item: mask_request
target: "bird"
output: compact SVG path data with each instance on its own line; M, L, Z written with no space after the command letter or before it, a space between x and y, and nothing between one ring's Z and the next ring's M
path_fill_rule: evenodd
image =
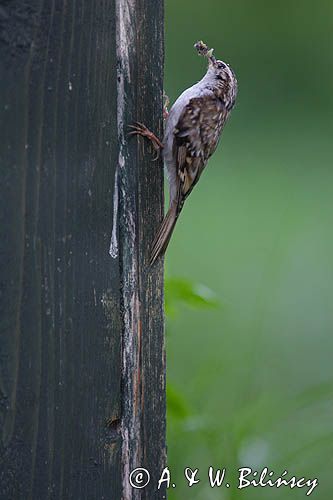
M235 104L238 87L236 76L229 64L215 58L212 50L203 41L198 41L194 46L198 53L208 59L208 67L206 73L200 81L184 91L174 103L169 112L165 112L166 120L164 136L162 141L142 123L137 122L132 127L131 134L137 134L148 138L157 152L162 150L169 184L170 197L168 210L151 245L150 260L151 265L162 255L164 255L168 245L177 221L186 200L197 183L210 158L217 148L222 131Z

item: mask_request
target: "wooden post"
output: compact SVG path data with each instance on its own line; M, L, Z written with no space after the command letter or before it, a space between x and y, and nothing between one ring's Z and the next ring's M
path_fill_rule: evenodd
M162 161L153 162L149 144L127 136L127 126L136 120L144 122L158 134L162 134L163 39L163 0L46 1L36 0L17 0L0 7L0 248L1 270L0 307L0 499L96 499L118 500L164 498L165 490L157 490L158 480L165 464L165 366L163 320L163 277L162 262L149 266L149 246L163 213ZM150 482L144 489L135 489L129 482L129 473L137 467L143 467L150 471Z

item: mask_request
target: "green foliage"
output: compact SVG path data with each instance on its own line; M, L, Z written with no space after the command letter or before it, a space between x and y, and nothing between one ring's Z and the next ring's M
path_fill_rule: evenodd
M170 1L166 5L166 91L172 100L201 77L206 64L194 53L193 43L200 38L215 49L215 55L231 64L239 80L239 98L218 148L184 207L167 254L169 275L189 278L189 286L174 278L166 283L167 318L168 382L177 393L176 402L171 400L168 417L168 460L177 488L169 491L168 499L243 500L298 500L306 498L304 490L260 488L239 491L236 487L211 489L204 480L190 489L184 484L183 470L187 465L205 470L210 465L236 471L240 465L269 466L279 472L285 468L297 476L318 477L320 485L311 496L317 500L331 498L332 423L333 279L333 234L332 229L333 195L332 144L331 138L333 101L332 30L333 3L321 0L315 5L309 0L298 2L207 0L204 6L198 0ZM196 283L203 283L214 291L213 302L223 306L205 307L207 296L197 291Z
M174 316L180 309L184 305L188 306L195 309L198 308L213 308L218 307L219 303L214 292L205 285L194 283L187 279L175 277L171 277L165 279L165 308L167 316Z
M182 310L182 308L187 306L193 309L215 308L218 307L219 303L214 292L204 285L194 283L187 279L176 277L169 277L165 279L165 310L167 317L173 317ZM190 411L184 395L172 384L168 382L167 389L167 403L168 419L183 420L190 416Z
M189 416L189 409L185 400L184 395L179 392L170 382L167 386L167 404L168 416L171 418L180 419L184 419Z

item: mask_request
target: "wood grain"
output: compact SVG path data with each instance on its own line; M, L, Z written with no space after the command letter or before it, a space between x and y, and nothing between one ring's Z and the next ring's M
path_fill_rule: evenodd
M165 464L165 377L162 262L150 269L148 265L149 245L162 214L162 163L153 163L147 146L126 136L127 124L139 119L161 134L162 123L163 31L163 0L81 0L13 0L0 6L0 177L1 181L0 248L1 270L0 307L0 499L96 499L163 498L164 492L156 490L156 480ZM130 489L127 474L132 467L143 465L151 471L152 483L143 491ZM121 30L130 21L133 38L126 55L119 46ZM119 255L113 259L109 253L113 217L115 206ZM114 201L115 173L118 172L118 205Z

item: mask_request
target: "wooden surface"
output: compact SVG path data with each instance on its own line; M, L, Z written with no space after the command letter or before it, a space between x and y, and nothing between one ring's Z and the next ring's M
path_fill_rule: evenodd
M148 263L149 245L162 214L162 161L153 163L148 144L126 137L128 123L140 120L160 134L162 130L163 0L93 0L77 2L73 0L14 0L0 5L0 257L1 261L0 314L0 499L150 499L165 497L165 491L157 491L157 481L165 463L165 372L162 301L163 289L162 262L149 269ZM151 483L141 491L129 486L128 472L141 465L150 471ZM111 251L110 246L113 221L115 225Z

